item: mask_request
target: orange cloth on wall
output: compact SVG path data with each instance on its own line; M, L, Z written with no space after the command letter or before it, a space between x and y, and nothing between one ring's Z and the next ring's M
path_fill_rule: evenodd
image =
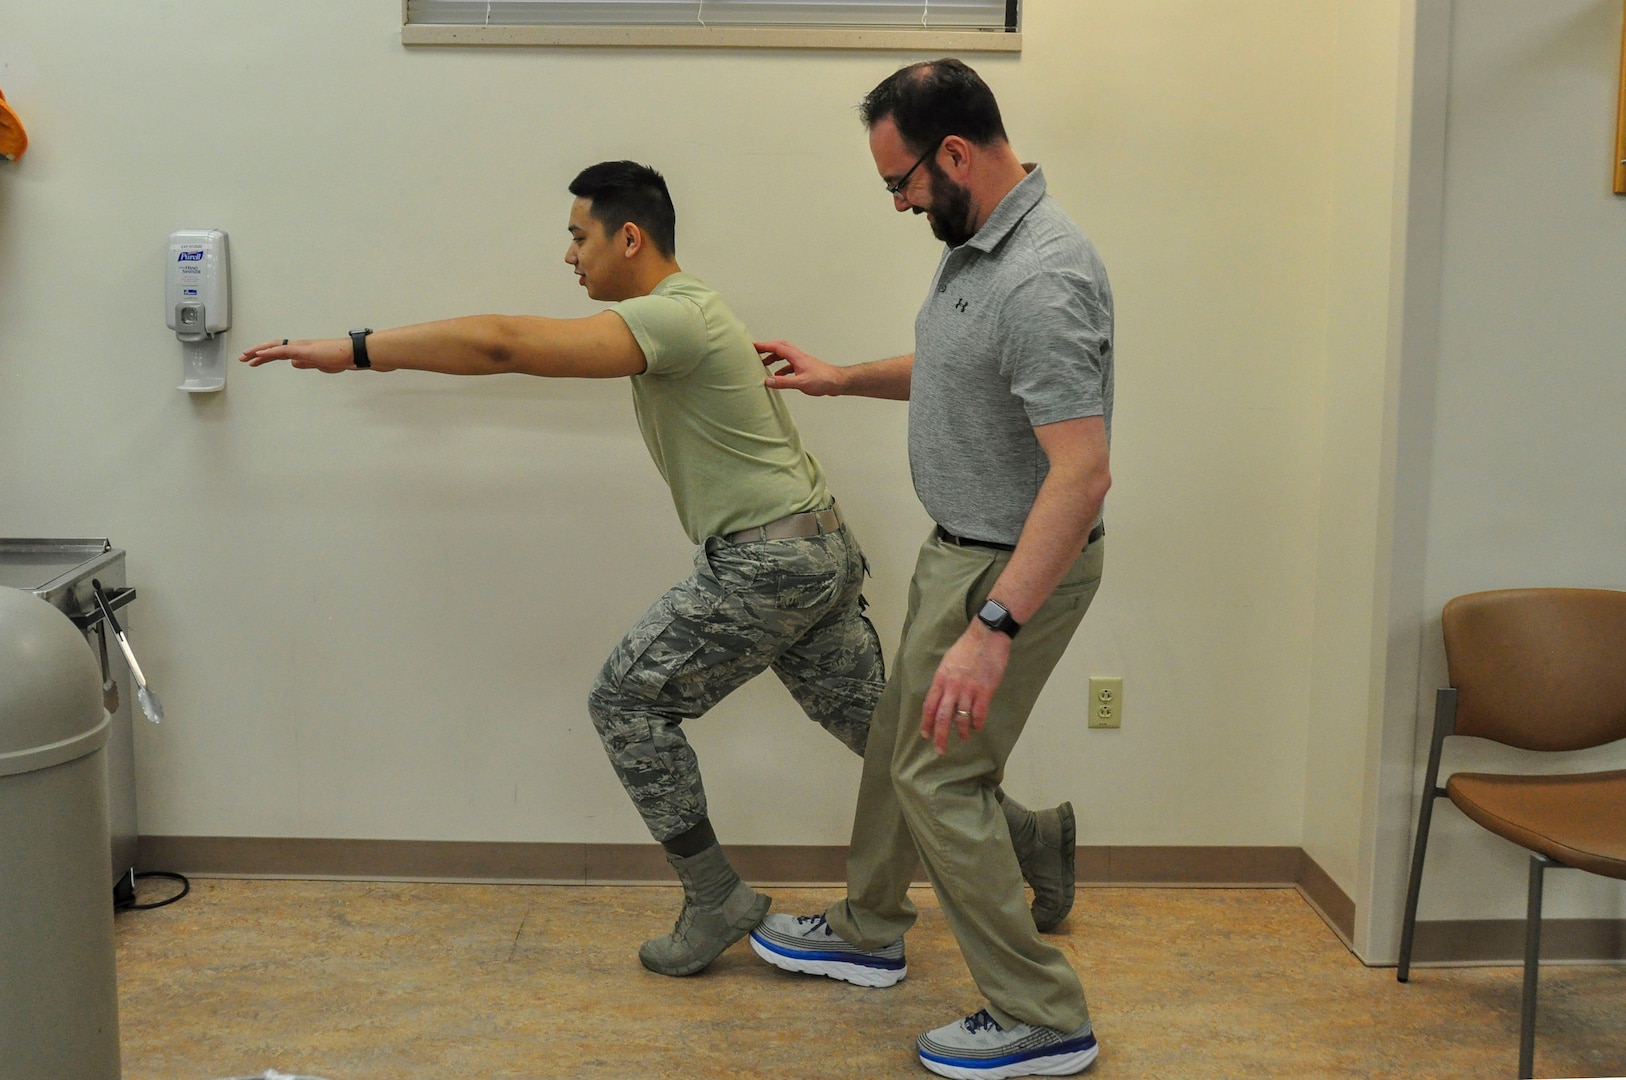
M27 136L20 119L5 101L3 92L0 92L0 155L10 160L15 160L21 157L26 150L28 143Z

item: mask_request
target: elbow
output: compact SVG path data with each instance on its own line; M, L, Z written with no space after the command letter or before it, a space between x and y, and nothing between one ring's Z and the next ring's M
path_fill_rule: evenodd
M491 316L480 341L480 353L494 371L513 371L523 351L524 336L516 320L511 317Z
M1071 475L1069 489L1081 515L1093 519L1098 512L1111 486L1112 480L1109 468L1105 462L1083 464Z
M510 371L531 371L535 357L535 334L525 316L485 316L485 324L481 325L478 346L481 357L493 372Z
M1104 465L1092 473L1089 481L1088 494L1091 504L1097 508L1103 503L1112 483L1112 478L1109 469Z
M1111 485L1111 478L1106 469L1091 474L1081 491L1082 496L1079 507L1081 524L1086 530L1100 517L1105 498Z

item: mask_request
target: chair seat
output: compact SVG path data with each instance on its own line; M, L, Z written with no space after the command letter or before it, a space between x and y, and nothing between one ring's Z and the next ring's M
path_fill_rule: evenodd
M1451 801L1480 826L1517 844L1573 868L1617 879L1626 878L1626 770L1580 774L1546 775L1454 774L1445 787Z

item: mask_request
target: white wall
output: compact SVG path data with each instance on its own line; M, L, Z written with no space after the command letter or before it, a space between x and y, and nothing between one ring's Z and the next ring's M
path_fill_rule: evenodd
M1438 611L1454 595L1485 589L1527 586L1626 587L1626 367L1620 358L1626 335L1626 201L1610 192L1623 11L1617 0L1475 0L1454 5L1445 154L1438 362L1428 503L1422 664L1417 691L1419 770L1437 687L1446 684ZM1422 919L1522 918L1527 857L1443 805L1435 821L1419 914ZM1626 907L1619 884L1584 874L1548 874L1546 910L1554 917L1623 917ZM1447 744L1445 770L1518 764L1521 755L1462 739ZM1620 767L1626 748L1602 748L1549 767Z
M0 179L0 535L105 535L130 552L133 640L171 718L139 732L141 830L151 834L634 842L647 837L604 760L581 701L596 667L627 624L687 566L688 550L634 428L625 386L234 370L223 396L195 400L177 391L181 351L161 320L163 239L176 227L224 227L232 237L236 319L227 347L486 310L574 315L592 311L561 265L567 180L585 163L629 155L664 169L679 203L681 261L722 289L753 328L847 362L903 351L936 251L922 222L890 212L851 106L908 55L881 53L402 49L396 2L87 3L14 6L0 30L0 84L29 124L34 147ZM1011 763L1010 788L1034 804L1074 799L1086 844L1301 844L1306 834L1305 784L1311 753L1312 652L1326 686L1370 670L1326 650L1344 615L1316 611L1329 571L1327 469L1344 451L1325 442L1338 363L1385 364L1378 337L1343 338L1387 287L1348 288L1383 260L1362 230L1387 223L1393 95L1377 72L1352 91L1337 80L1368 60L1394 67L1396 7L1343 0L1028 0L1024 54L971 59L999 93L1017 151L1044 164L1054 192L1099 244L1117 291L1119 373L1107 583ZM768 679L694 726L721 835L739 843L844 843L858 768ZM877 568L870 594L889 650L897 632L910 562L927 524L908 487L902 408L883 402L792 402ZM1125 729L1087 732L1081 702L1090 673L1126 677ZM1348 889L1359 803L1318 812L1329 867ZM1353 177L1340 153L1354 146L1380 157ZM1378 441L1364 409L1353 421L1364 454ZM1340 717L1339 745L1364 729L1365 714ZM1348 483L1376 484L1370 461Z

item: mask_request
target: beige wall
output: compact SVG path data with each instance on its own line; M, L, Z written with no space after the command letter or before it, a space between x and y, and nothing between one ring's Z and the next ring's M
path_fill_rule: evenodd
M625 386L235 370L218 398L178 393L180 348L162 324L162 251L169 230L216 226L232 236L235 319L228 346L487 310L575 315L593 310L561 266L566 181L582 163L629 155L663 168L678 198L682 262L723 289L750 326L847 362L903 351L936 251L921 221L893 214L874 174L851 105L906 54L401 48L398 1L129 5L23 5L0 28L0 83L30 124L34 148L0 177L0 535L106 535L130 552L133 640L171 719L139 731L141 825L144 833L621 842L646 839L600 751L581 704L588 681L619 634L687 566L687 548L632 423ZM1306 844L1353 891L1368 706L1341 695L1369 687L1385 364L1400 8L1351 0L1028 0L1023 54L973 59L1000 95L1016 149L1045 165L1054 193L1101 247L1118 297L1120 367L1107 583L1011 765L1010 788L1031 802L1076 801L1086 844ZM755 684L695 727L720 834L739 843L841 843L849 825L857 762L805 722L772 680ZM883 402L792 402L877 567L870 592L888 649L896 638L910 561L927 522L908 488L902 408ZM1126 677L1126 724L1121 732L1086 731L1081 700L1090 673Z
M1405 237L1404 223L1410 106L1412 2L1388 0L1338 7L1334 105L1329 124L1333 145L1329 206L1328 299L1321 407L1315 597L1303 843L1306 852L1349 892L1358 893L1368 771L1370 738L1381 720L1386 666L1383 631L1389 584L1388 534L1394 464L1391 452L1400 356L1396 339Z

